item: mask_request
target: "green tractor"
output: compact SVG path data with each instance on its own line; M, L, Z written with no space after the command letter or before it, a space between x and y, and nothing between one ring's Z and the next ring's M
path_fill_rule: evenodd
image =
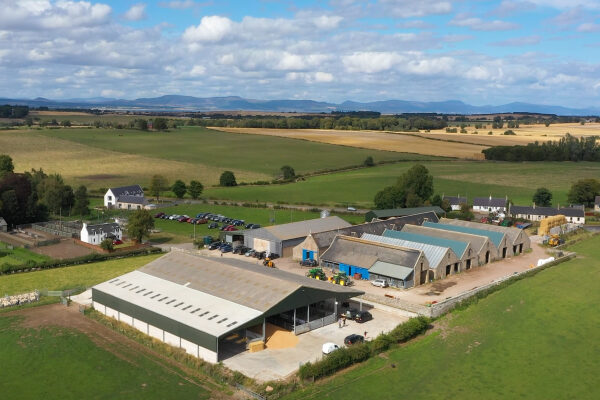
M327 280L327 276L326 275L321 268L314 268L310 269L307 275L307 277L308 277L319 280L323 280L323 281Z
M346 273L344 272L338 272L330 278L330 282L336 284L343 286L348 286L350 281Z

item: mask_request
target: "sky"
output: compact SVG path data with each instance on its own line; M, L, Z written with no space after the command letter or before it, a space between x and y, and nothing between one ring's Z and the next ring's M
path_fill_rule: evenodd
M600 106L600 0L458 0L315 0L311 1L231 0L196 1L192 0L130 1L0 0L0 97L65 99L101 97L130 99L175 94L203 97L232 96L260 99L308 99L331 102L388 100L441 101L454 99L477 105L523 102L582 108Z

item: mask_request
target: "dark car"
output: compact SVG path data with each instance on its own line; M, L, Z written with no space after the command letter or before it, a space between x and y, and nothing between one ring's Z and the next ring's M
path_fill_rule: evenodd
M164 214L160 217L158 218L162 219L169 219L170 215L168 214Z
M219 248L222 244L222 243L217 241L210 244L208 248L210 250L215 250Z
M271 259L275 259L279 258L279 255L276 253L269 253L268 257Z
M154 218L160 218L164 215L166 214L164 212L160 212L156 214L155 213Z
M204 218L199 218L201 219L197 219L196 224L205 224L209 221L208 220Z
M264 259L266 257L266 253L267 252L263 251L258 253L258 257L256 257L260 260Z
M356 314L355 319L355 321L359 323L362 323L373 319L372 315L370 312L366 311L360 311Z
M355 344L364 342L364 337L361 335L355 334L353 334L348 336L344 339L344 343L346 346L350 346Z
M189 222L187 223L194 224L198 221L198 218L191 218L187 221Z
M233 252L232 251L233 249L231 244L227 244L227 245L221 247L220 249L221 253Z
M208 225L208 229L212 229L219 228L219 227L218 223L214 222L213 222Z
M233 251L234 254L239 254L241 255L246 253L249 249L247 247L243 246L237 246Z
M245 225L246 230L247 229L251 229L253 225L252 223L249 223Z
M318 263L316 260L312 259L307 259L300 261L300 263L301 266L310 267L314 267L318 265Z
M358 310L354 308L350 308L341 314L347 318L345 319L354 320L358 312Z
M252 229L256 229L261 228L261 225L257 224L252 224L251 230Z

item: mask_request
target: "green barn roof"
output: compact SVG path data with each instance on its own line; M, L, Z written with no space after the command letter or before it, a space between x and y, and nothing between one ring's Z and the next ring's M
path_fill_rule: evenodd
M505 235L504 233L462 226L428 222L424 222L423 226L439 229L476 235L488 237L495 245L497 247L499 247Z
M423 243L441 247L450 248L460 259L468 247L468 243L459 241L436 237L400 231L390 230L386 230L383 234L384 237L394 238L409 241Z

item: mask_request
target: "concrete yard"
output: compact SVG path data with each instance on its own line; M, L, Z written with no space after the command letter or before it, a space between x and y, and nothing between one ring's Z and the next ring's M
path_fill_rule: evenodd
M297 371L300 365L309 361L316 361L323 357L322 350L322 345L327 342L332 342L341 347L345 337L351 334L358 334L363 335L367 331L367 340L374 339L379 333L389 331L401 323L405 322L408 318L401 315L363 306L363 310L369 310L373 316L373 320L360 324L354 321L347 321L346 326L339 328L338 323L332 324L297 336L298 342L295 347L280 349L267 349L254 353L246 351L224 360L223 363L228 367L260 381L276 380L284 378ZM352 308L357 305L351 304Z

